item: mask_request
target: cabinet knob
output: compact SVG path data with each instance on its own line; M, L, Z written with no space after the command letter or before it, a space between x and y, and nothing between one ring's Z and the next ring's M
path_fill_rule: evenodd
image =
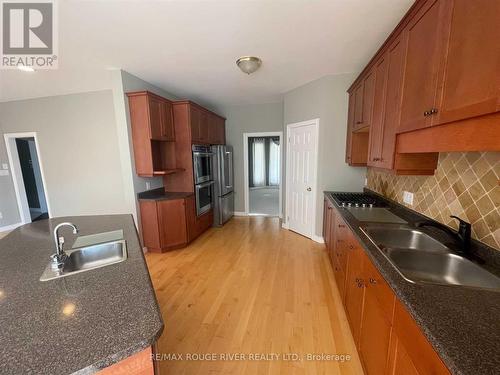
M345 228L345 225L341 224L339 224L338 227L341 228Z
M356 124L362 124L364 122L360 121L357 121Z
M371 284L377 284L377 280L373 278L370 278L369 281Z
M349 245L349 249L352 249L350 250L354 249L354 247L351 243L351 245Z

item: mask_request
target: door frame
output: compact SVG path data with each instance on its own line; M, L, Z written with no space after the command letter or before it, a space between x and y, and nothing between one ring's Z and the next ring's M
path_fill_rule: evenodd
M27 199L26 192L21 169L20 162L15 140L17 138L34 138L40 170L48 213L49 217L52 217L52 213L48 197L47 186L44 171L42 159L40 152L39 144L36 132L25 132L21 133L8 133L4 134L4 138L6 146L7 154L13 181L16 197L20 218L20 225L32 222Z
M280 173L279 196L279 204L278 217L283 218L282 201L283 171L283 131L273 131L271 132L263 132L243 133L244 167L244 197L245 209L244 216L267 216L269 215L253 214L249 214L249 177L248 175L249 171L248 148L248 138L257 137L279 137L280 147Z
M318 194L317 190L318 186L318 167L319 149L318 151L319 143L319 131L320 119L317 118L309 120L287 124L286 129L286 137L287 141L286 154L286 200L285 204L286 212L286 218L283 225L284 229L289 229L289 217L288 217L290 202L290 146L289 148L290 140L290 135L291 129L299 128L300 127L313 125L315 130L315 142L314 146L315 154L313 157L314 162L313 171L313 185L312 189L313 193L313 224L310 236L303 235L317 242L324 242L316 234L316 230L317 198Z

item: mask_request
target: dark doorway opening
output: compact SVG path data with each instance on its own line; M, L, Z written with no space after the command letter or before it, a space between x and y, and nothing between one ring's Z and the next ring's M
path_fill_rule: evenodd
M31 220L34 221L49 218L45 193L40 166L37 153L36 143L33 137L27 138L16 138L16 146L18 153L25 190L30 212Z

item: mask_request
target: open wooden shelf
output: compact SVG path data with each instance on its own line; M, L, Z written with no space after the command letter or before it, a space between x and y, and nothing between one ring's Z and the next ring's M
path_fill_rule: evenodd
M153 171L153 175L158 175L156 176L163 175L167 175L174 174L176 173L185 171L185 169L183 168L177 168L173 169L169 169L157 171Z

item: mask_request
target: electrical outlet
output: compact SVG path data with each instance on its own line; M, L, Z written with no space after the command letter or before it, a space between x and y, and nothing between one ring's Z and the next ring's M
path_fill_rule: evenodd
M367 186L368 185L368 181L366 177L365 176L364 185Z
M145 185L146 183L146 190L150 190L151 185L150 182L146 182Z
M410 192L406 191L404 191L403 194L403 199L404 203L408 204L409 205L413 206L413 200L414 194Z

